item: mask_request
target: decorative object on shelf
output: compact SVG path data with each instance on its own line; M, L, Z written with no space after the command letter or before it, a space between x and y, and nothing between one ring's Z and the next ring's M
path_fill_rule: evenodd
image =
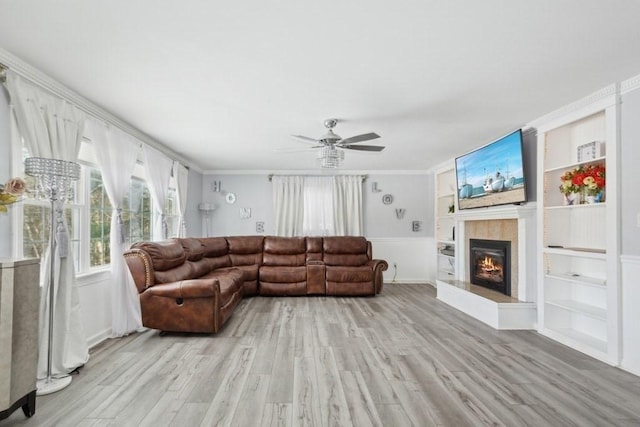
M376 182L372 182L372 192L375 193L381 192L382 190L378 188L378 183Z
M577 147L577 162L584 162L598 158L604 156L604 149L605 143L598 141L594 141L581 145Z
M20 201L21 197L26 189L26 185L24 181L20 178L11 178L3 185L0 184L0 212L8 212L7 206L15 203Z
M264 233L264 222L262 221L257 221L256 224L256 232L259 233Z
M212 192L221 192L221 181L219 180L214 180L213 182L212 180L211 186Z
M422 222L420 221L412 221L412 231L415 232L420 232L422 229Z
M382 198L382 202L387 205L392 204L394 199L392 195L390 194L385 194Z
M563 204L566 206L570 206L580 204L581 197L580 193L571 192L569 193L563 193Z
M395 211L397 219L401 219L404 217L406 210L407 209L401 208L396 208Z
M244 207L240 208L240 218L243 219L247 219L251 218L251 208L247 207Z
M68 254L68 240L67 231L64 225L64 214L60 204L72 200L74 196L73 182L77 181L80 177L80 164L63 160L35 157L25 159L25 173L36 178L36 185L35 194L37 198L49 199L51 204L50 217L50 248L49 257L50 263L44 277L49 277L48 289L42 289L49 294L48 309L47 374L45 379L37 381L37 395L44 395L56 392L68 386L72 379L70 375L53 378L52 373L52 360L53 354L54 338L54 317L56 288L55 290L55 276L56 258L65 258ZM56 202L61 202L57 207Z
M235 193L231 192L228 192L225 197L225 199L226 203L230 204L234 204L236 201L236 197Z
M564 197L564 205L572 205L588 203L596 203L604 201L604 192L606 184L606 170L604 164L593 164L595 165L580 166L565 172L560 178L562 183L559 188Z

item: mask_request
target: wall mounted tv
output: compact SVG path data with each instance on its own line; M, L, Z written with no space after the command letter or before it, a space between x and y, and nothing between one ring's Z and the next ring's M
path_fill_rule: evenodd
M459 209L467 209L509 204L519 204L527 201L524 168L522 140L522 131L518 130L478 149L456 158L455 162L458 193L458 203Z

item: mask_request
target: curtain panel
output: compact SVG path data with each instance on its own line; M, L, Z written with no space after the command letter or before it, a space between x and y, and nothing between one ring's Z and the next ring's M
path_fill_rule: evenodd
M176 178L178 205L179 214L178 223L178 237L186 237L186 222L185 218L187 201L188 187L188 168L176 161L174 163L174 174Z
M275 222L275 234L278 236L292 237L302 235L303 231L303 213L304 209L303 188L303 177L297 176L274 176L272 179Z
M41 289L39 332L40 337L39 346L38 379L47 378L49 318L49 293L54 291L54 318L53 323L51 373L54 377L65 376L88 361L89 357L88 347L82 324L79 297L77 289L72 249L65 217L63 213L58 225L59 231L55 233L49 233L49 244L41 263ZM10 95L12 111L19 131L31 156L76 162L85 127L85 114L70 103L32 84L13 72L7 71L6 86ZM50 248L52 239L55 239L58 250L54 262L55 275L53 279L54 289L50 289L51 270L50 265L51 255ZM54 204L52 215L63 212L63 204L59 201Z
M144 165L147 178L147 183L151 192L155 210L157 215L153 230L153 240L158 241L167 239L168 230L166 221L165 208L167 201L173 161L158 150L147 145L143 145Z
M111 298L112 324L112 337L121 337L133 332L142 330L141 311L138 292L130 272L122 255L127 248L122 211L123 203L127 193L141 147L141 143L127 133L96 120L88 120L88 132L91 136L96 156L96 160L101 171L105 190L112 206L110 241Z
M279 236L297 236L312 235L316 236L333 235L363 235L363 194L362 185L364 177L360 175L342 175L333 177L315 176L276 176L272 177L276 228L275 234Z

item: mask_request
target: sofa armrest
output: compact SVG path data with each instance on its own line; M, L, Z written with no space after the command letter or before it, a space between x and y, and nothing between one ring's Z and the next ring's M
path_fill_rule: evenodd
M147 289L145 293L163 297L188 299L191 298L201 298L218 296L220 293L220 287L218 279L208 278L204 278L202 279L198 279L186 280L157 285Z
M373 259L368 262L368 266L369 264L373 270L374 276L374 283L377 295L382 291L383 286L383 282L384 282L382 273L388 269L388 264L386 260Z

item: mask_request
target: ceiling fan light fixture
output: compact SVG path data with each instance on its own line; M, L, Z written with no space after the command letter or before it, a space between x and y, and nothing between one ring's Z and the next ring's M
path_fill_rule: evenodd
M338 150L335 146L331 145L326 146L321 148L318 153L318 158L320 162L322 168L335 168L339 167L343 160L345 156L343 150Z

